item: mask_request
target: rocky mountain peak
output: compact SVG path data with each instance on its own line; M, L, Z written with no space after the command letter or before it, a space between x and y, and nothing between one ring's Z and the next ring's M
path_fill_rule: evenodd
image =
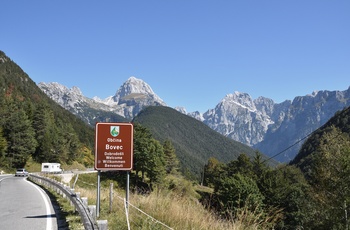
M124 83L118 90L114 96L113 101L119 104L123 104L125 100L136 99L150 99L160 104L165 105L165 104L162 99L157 96L153 91L151 87L145 82L144 81L133 76L126 81Z
M205 123L210 127L220 133L233 139L251 146L262 141L269 125L274 123L267 114L268 113L258 110L254 100L253 100L249 94L245 93L236 92L229 94L214 108L216 109L209 110L203 115ZM260 98L257 102L259 107L267 106L272 100Z
M261 96L254 100L254 102L256 109L265 115L270 116L273 114L275 106L275 102L272 99Z
M61 104L70 102L73 103L77 101L81 101L84 97L81 91L78 87L75 86L70 89L67 87L63 85L56 82L47 83L41 82L38 85L41 90L45 92L48 96L57 102ZM69 100L66 99L70 98L69 99Z
M225 97L222 101L223 104L235 104L242 107L246 108L252 111L254 111L256 110L255 105L252 98L251 97L248 93L243 93L236 91L232 94L229 94L225 96Z
M139 113L143 108L147 106L158 105L166 106L165 102L161 98L156 95L152 89L147 83L142 80L132 76L123 83L117 91L114 96L107 97L106 99L102 100L96 97L93 98L93 99L110 107L112 111L128 119L131 119Z

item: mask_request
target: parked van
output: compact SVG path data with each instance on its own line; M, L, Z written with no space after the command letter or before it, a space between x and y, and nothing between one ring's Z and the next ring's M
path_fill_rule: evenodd
M62 173L63 169L62 171L60 163L42 163L42 165L41 172L46 173Z

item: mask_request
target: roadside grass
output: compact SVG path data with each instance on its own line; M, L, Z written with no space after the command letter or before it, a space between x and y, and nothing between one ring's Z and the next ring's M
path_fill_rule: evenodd
M79 214L75 209L75 207L71 205L69 201L65 198L62 197L57 194L54 194L55 197L60 208L60 214L64 216L67 227L67 229L72 230L84 230L84 227L82 223L81 218ZM59 229L61 229L60 226Z
M235 218L226 219L222 219L206 208L199 202L199 194L195 191L198 189L208 192L212 192L212 189L196 185L196 187L189 181L177 176L172 176L167 178L162 187L156 188L150 193L144 194L130 193L128 211L128 220L127 218L125 204L125 190L118 187L117 182L109 181L105 181L101 183L100 198L100 215L98 219L104 220L108 220L108 228L111 229L121 230L128 229L127 222L130 222L131 229L155 229L192 229L219 230L226 229L231 230L252 229L270 229L273 224L276 213L270 213L272 215L261 219L261 213L257 212L251 212L243 208L231 216ZM96 204L97 184L95 175L87 174L83 176L79 176L75 190L81 194L81 197L87 197L90 205ZM114 183L111 200L111 192L109 183Z
M77 170L83 171L86 170L86 167L80 163L79 163L75 161L73 162L72 163L68 165L69 164L62 164L61 167L64 171L68 171Z
M61 213L65 216L66 222L67 223L69 227L68 229L71 230L84 230L84 227L82 223L81 218L79 214L66 198L61 197L56 194L55 194L57 201L60 207Z
M41 164L36 162L31 158L33 157L30 157L27 161L25 167L24 167L29 173L36 172L40 172L41 170Z
M240 230L273 229L274 225L280 217L281 210L271 210L271 213L262 213L260 208L252 212L247 207L242 207L233 213L227 218L222 218L206 208L200 201L202 194L212 194L213 189L196 184L189 181L178 175L169 175L161 186L154 188L152 192L141 193L129 192L129 205L126 206L125 196L127 192L119 186L117 181L105 177L101 182L100 197L100 203L99 220L108 220L108 229L119 230L124 230L128 229L128 222L131 229L150 230L177 229L181 230L186 229L197 230ZM74 188L76 192L79 192L81 197L87 197L89 205L96 205L97 201L97 173L89 173L77 175L71 179L70 184L77 180ZM83 229L78 214L70 204L70 202L56 194L56 199L66 220L69 225L69 229L74 230Z

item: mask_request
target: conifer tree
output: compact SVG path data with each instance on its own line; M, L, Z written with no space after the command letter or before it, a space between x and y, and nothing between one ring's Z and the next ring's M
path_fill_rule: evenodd
M52 155L55 147L53 145L54 140L55 136L55 127L54 119L52 111L45 107L46 106L41 105L36 110L33 122L33 126L35 130L36 135L36 139L38 143L38 147L37 147L34 155L34 159L39 162L55 162Z
M156 140L152 137L151 133L148 129L144 127L139 124L135 123L134 126L134 169L136 172L137 177L139 172L141 172L141 176L142 182L146 182L146 174L151 184L155 182L158 183L162 180L165 174L165 162L163 148L161 144Z
M243 209L245 208L250 211L255 211L262 208L263 200L264 198L259 189L255 181L251 178L238 173L231 176L222 178L215 188L215 192L221 204L221 208L220 209L223 213L230 214L236 213L237 210L242 208Z
M8 147L6 156L10 163L10 167L18 168L19 167L23 167L30 155L34 153L37 143L34 130L31 125L31 122L28 118L23 109L16 103L12 102L9 107L4 126L4 134L8 142Z
M149 158L149 162L146 162L146 171L147 175L149 178L151 186L155 183L159 183L163 180L166 173L165 167L166 163L165 163L163 147L160 143L160 142L152 138L149 145L148 146L148 151L147 151L150 157Z
M147 152L149 148L148 146L152 137L152 135L150 131L146 128L135 122L134 127L134 158L134 164L133 168L136 172L137 177L139 172L141 172L141 178L144 183L145 178L145 174L147 167L147 163L150 160L148 152Z
M238 173L239 173L246 176L253 177L254 177L253 169L253 165L249 157L245 154L243 153L238 156L237 160L234 160L228 163L227 166L227 170L228 176Z
M214 157L210 157L208 160L208 162L204 167L204 185L211 187L214 187L216 183L220 180L220 175L225 174L226 174L225 169L225 165L215 158Z
M175 149L171 141L167 139L167 140L164 141L163 148L165 157L166 171L168 174L177 172L179 168L179 161L175 153Z
M3 166L7 166L3 164L5 161L5 153L7 149L7 141L5 137L3 135L3 130L1 126L0 128L0 163L1 161L0 166L2 165Z

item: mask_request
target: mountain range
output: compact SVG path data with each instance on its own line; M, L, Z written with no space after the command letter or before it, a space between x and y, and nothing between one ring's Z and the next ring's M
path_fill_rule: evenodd
M287 100L281 103L276 103L271 99L264 97L253 99L246 93L236 92L226 95L214 108L202 113L196 111L188 113L184 107L176 107L175 109L184 114L197 119L219 133L232 139L257 149L266 155L272 157L281 162L288 162L294 158L302 144L304 138L328 121L336 112L350 105L350 87L345 91L315 91L311 94L296 97L292 100ZM98 121L130 121L146 107L151 106L168 106L159 96L155 94L150 86L142 80L131 76L116 92L113 96L103 99L97 97L91 98L85 97L78 87L68 88L56 82L46 83L41 82L37 85L51 98L63 107L76 115L92 126Z
M174 109L162 105L161 99L155 96L147 84L138 84L141 80L133 79L137 84L129 83L119 91L118 95L125 95L110 98L103 103L95 99L86 98L76 86L70 90L59 84L54 83L42 86L47 88L40 89L21 68L0 50L0 86L2 93L0 97L0 167L13 168L24 167L29 159L39 163L46 162L58 162L62 164L70 164L76 162L90 168L94 163L93 153L94 139L94 126L96 122L129 122L131 120L117 114L114 107L127 114L138 114L132 120L133 124L139 123L144 129L137 131L147 133L146 129L151 130L147 137L151 139L155 138L163 143L167 140L174 146L175 153L179 161L179 168L188 178L199 179L203 171L203 167L211 156L224 163L237 159L243 153L252 158L256 156L256 151L252 148L222 135L213 130L203 123ZM152 94L134 92L144 90ZM269 161L269 165L276 165L275 161ZM261 156L266 160L266 156Z

